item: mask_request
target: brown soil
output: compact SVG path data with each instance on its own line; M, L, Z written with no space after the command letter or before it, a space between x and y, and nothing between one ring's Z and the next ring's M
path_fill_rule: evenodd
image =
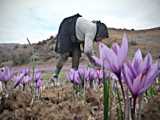
M144 111L142 115L142 120L160 120L160 94L152 98L149 102L149 103L144 106Z
M102 88L98 89L98 91L94 91L90 89L86 89L86 100L84 103L84 98L81 96L74 96L72 86L71 84L67 84L62 87L55 87L49 88L44 90L40 99L41 100L34 100L33 104L32 102L32 95L26 91L16 90L13 91L8 97L8 98L3 97L1 100L0 107L0 120L103 120L103 101ZM160 118L160 93L159 95L152 98L149 102L149 103L145 104L143 113L142 114L142 120L159 120ZM112 120L115 120L116 114L115 115L113 111L112 114Z
M51 88L44 90L44 91L40 100L35 100L32 104L32 96L31 94L26 92L26 91L15 90L10 94L8 98L4 98L1 100L0 111L0 120L102 120L103 116L103 112L102 99L99 94L95 91L87 90L86 95L86 102L84 102L84 98L82 97L74 97L73 94L71 85L67 85L61 88Z

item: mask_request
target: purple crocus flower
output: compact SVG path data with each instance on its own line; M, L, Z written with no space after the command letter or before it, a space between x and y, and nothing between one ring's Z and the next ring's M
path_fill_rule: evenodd
M11 79L13 75L13 74L9 67L2 67L4 68L0 68L0 81L5 82L7 82L8 80L12 80Z
M153 64L152 61L152 57L150 53L148 53L145 57L143 61L142 55L140 50L139 48L136 52L134 57L132 61L129 61L123 65L122 72L122 76L126 83L133 97L133 106L132 119L135 119L136 101L137 97L144 93L154 82L159 73L158 66L157 62L156 64Z
M32 77L28 75L24 76L20 79L22 79L20 83L19 86L20 84L23 85L23 90L25 90L25 87L28 83L29 85L29 83L32 79Z
M34 80L37 81L42 78L41 73L42 72L37 71L39 72L35 72L34 76Z
M80 76L81 79L85 79L85 77L87 70L85 67L80 67L78 70L78 72Z
M2 67L4 68L0 68L0 82L1 80L3 84L4 82L4 94L5 92L7 97L8 96L8 92L7 88L8 90L7 83L8 81L12 79L13 75L13 73L9 67ZM3 86L3 85L2 84L2 86Z
M10 68L8 67L2 67L4 68L0 68L0 81L4 83L4 91L6 94L6 96L8 92L7 89L8 89L7 86L7 82L12 79L13 75L13 74ZM2 86L3 86L3 85L2 84Z
M28 75L27 75L23 77L22 84L28 84L32 79L32 77Z
M39 100L40 93L40 89L42 86L42 75L40 70L39 69L35 69L34 78L35 83L35 87L36 93L35 94L38 98Z
M35 90L36 93L35 94L38 98L39 100L40 94L40 90L42 86L42 79L38 79L35 83L35 88L36 92Z
M92 68L88 68L85 75L85 79L88 81L92 81L97 79L97 77L96 70Z
M122 66L125 61L126 61L128 52L128 39L126 34L124 33L121 46L116 43L115 42L112 46L112 48L108 48L105 44L101 43L99 43L100 58L96 58L98 57L93 56L93 58L97 64L98 64L105 67L105 68L110 70L118 76L116 77L120 77L121 71Z
M103 83L104 74L103 70L99 69L96 69L97 80L98 84L99 84Z
M109 71L106 71L101 69L97 69L96 71L97 77L97 79L99 83L104 82L101 80L105 79L110 78L113 80L118 80L117 76L113 73Z
M36 94L40 94L40 89L42 86L42 79L40 79L38 80L37 81L35 85L36 89Z
M78 84L78 86L81 82L80 76L78 70L71 69L68 75L67 74L68 80L69 80L74 84Z
M97 78L101 80L102 80L104 75L103 74L103 70L99 69L96 70L97 76Z
M87 86L92 88L96 88L98 85L98 81L99 83L98 79L98 75L96 69L90 68L88 68L85 75L85 79L87 83Z
M95 63L97 66L101 66L102 68L102 66L108 69L109 67L109 66L105 58L105 51L106 53L105 47L108 47L106 45L100 42L98 43L99 45L99 57L93 56L91 57L94 59Z
M20 73L21 73L25 76L29 74L29 69L28 68L25 68L21 69Z
M41 85L42 81L42 77L41 70L40 72L37 68L35 71L34 78L36 86L36 88L39 88Z
M126 33L125 32L122 39L122 43L123 44L119 45L116 43L115 42L112 46L112 48L108 48L105 44L101 43L99 43L100 57L101 58L94 57L93 55L93 58L97 64L101 65L102 66L106 69L110 70L112 72L117 76L119 83L120 84L123 96L124 99L125 97L122 81L121 77L121 73L122 67L124 63L127 59L128 51L128 38Z
M16 88L19 84L20 86L21 81L23 80L24 74L20 73L17 77L16 75L15 82L14 88Z
M21 69L20 73L16 78L16 84L15 82L14 88L15 88L22 83L23 83L23 79L24 77L29 75L29 69L28 68L24 68L22 69Z
M134 98L135 98L145 92L153 83L155 79L159 73L158 69L158 65L157 63L155 64L152 63L152 57L150 53L148 53L145 57L143 61L142 55L140 50L139 48L136 52L134 57L133 60L128 62L123 65L123 69L122 71L123 77L126 83Z
M42 80L40 78L36 83L36 88L38 88L39 89L42 85Z

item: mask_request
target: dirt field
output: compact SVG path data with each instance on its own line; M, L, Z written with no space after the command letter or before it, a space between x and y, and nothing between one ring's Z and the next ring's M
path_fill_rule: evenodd
M79 97L73 95L72 85L71 84L67 84L62 87L57 88L53 87L45 90L42 93L40 100L34 100L32 103L32 95L28 92L26 91L14 90L12 94L10 94L8 98L4 98L1 100L0 109L0 120L103 120L103 101L102 88L99 88L98 91L94 91L90 89L89 88L86 92L86 96L85 101L84 103L84 98L79 96ZM159 105L160 99L160 93L159 95L154 97L149 103L144 105L144 110L142 114L142 120L159 120L160 116L160 103ZM112 113L111 120L115 120L116 116L113 111Z
M83 97L77 97L73 96L73 91L70 83L60 88L50 88L43 91L42 96L40 100L36 100L32 103L31 104L32 98L31 94L23 91L16 90L7 98L2 99L2 101L0 107L0 119L3 120L93 120L102 120L103 118L102 94L97 94L103 92L96 92L89 90L87 91L86 96L86 101L85 103Z

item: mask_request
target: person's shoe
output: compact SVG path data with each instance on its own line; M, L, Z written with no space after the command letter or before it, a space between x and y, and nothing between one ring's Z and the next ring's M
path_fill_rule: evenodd
M52 75L54 76L51 78L51 80L53 84L53 86L60 86L59 80L57 76L56 75Z

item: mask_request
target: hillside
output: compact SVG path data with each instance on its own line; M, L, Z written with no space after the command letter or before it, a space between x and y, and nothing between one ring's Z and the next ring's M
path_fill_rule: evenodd
M144 54L149 51L151 52L154 58L157 58L160 53L160 28L158 27L156 28L149 29L143 30L137 30L131 29L133 30L121 29L109 28L109 39L103 41L107 44L110 45L112 44L110 43L122 41L121 40L124 32L126 32L128 34L129 38L129 56L132 56L135 51L137 48L141 48ZM21 44L0 44L0 64L15 65L23 64L27 64L31 61L32 51L31 47L29 45ZM52 36L45 40L43 40L35 44L33 44L34 49L35 48L37 59L40 63L51 61L55 59L57 55L55 54L54 50L55 42L55 38ZM83 56L82 59L83 61Z

